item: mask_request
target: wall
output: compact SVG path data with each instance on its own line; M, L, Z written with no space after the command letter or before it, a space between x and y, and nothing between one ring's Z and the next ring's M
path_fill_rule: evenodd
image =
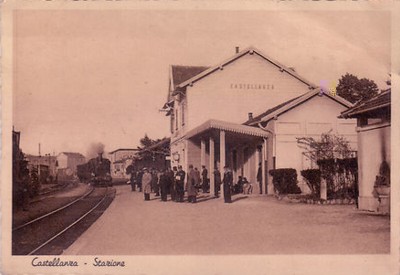
M128 165L130 164L125 163L127 162L114 164L115 161L122 160L126 158L131 158L135 155L136 151L137 150L121 150L114 152L111 154L109 154L109 158L111 163L111 173L112 177L117 178L130 178L128 177L130 176L125 174L125 170Z
M303 151L297 144L296 138L301 137L312 137L319 140L321 134L332 129L333 134L341 135L349 141L352 149L357 151L356 119L350 119L346 120L337 118L341 111L348 109L325 95L323 96L316 96L293 109L283 114L275 121L276 145L276 168L293 168L297 170L299 185L303 192L309 192L308 188L301 175L300 171L305 169L312 168L311 163L302 153Z
M64 169L68 167L68 158L65 154L61 154L57 156L58 168L59 169Z
M182 139L174 142L171 142L171 167L182 165L184 168L186 165L186 140ZM175 160L174 157L175 154L179 154L179 160Z
M379 204L375 194L374 193L375 176L379 174L379 168L383 160L383 151L386 152L386 160L390 166L391 154L391 139L390 135L391 133L390 124L382 124L378 125L366 126L362 128L358 128L359 149L358 154L359 176L359 209L365 210L376 211Z
M200 144L197 144L190 140L188 140L187 143L187 150L191 153L187 155L187 160L186 165L185 163L186 169L184 166L185 171L188 171L188 165L192 164L194 166L192 167L197 167L200 172L201 170L201 151Z
M77 165L79 165L85 163L85 158L83 157L67 157L68 161L68 168L70 168L75 174L77 170Z
M242 123L247 120L248 112L253 112L255 115L291 98L295 97L308 91L308 86L288 74L284 72L280 72L278 67L265 60L256 54L244 56L230 64L193 84L193 87L187 86L187 110L185 116L186 120L185 125L186 130L192 129L210 119L215 119L237 123Z

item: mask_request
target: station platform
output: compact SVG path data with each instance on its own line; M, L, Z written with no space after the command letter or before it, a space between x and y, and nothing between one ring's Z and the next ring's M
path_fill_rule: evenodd
M129 185L115 187L117 191L115 199L103 215L65 251L63 255L227 255L256 254L343 254L388 253L390 248L390 217L379 217L358 212L352 205L312 205L279 201L274 198L261 195L235 195L232 204L225 204L222 198L216 199L199 194L198 203L176 203L171 201L163 202L152 194L150 201L144 201L142 192L131 192Z

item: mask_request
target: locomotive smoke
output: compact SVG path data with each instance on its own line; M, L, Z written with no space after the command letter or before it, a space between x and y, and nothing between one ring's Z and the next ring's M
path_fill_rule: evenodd
M89 159L97 157L99 154L103 154L105 146L100 142L96 143L92 143L89 147L88 151L87 152L87 158Z

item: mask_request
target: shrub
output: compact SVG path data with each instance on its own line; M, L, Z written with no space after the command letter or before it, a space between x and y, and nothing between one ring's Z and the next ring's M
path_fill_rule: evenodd
M297 194L301 193L301 191L297 184L297 173L295 169L289 168L284 168L280 169L270 170L269 173L273 178L273 182L275 190L277 190L279 194Z
M318 169L306 169L308 170L303 170L302 169L301 174L305 180L313 195L318 195L318 197L320 193L321 181L321 171Z

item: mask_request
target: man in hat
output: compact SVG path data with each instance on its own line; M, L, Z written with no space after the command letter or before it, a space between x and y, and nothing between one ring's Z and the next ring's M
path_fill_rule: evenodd
M152 177L147 168L143 168L142 185L142 187L144 195L144 199L147 201L151 200L150 199L151 187Z
M229 167L227 166L224 167L223 187L224 195L224 199L225 203L230 203L232 202L231 197L231 187L233 183L233 177L232 172L231 172Z
M202 185L203 193L204 193L208 192L208 171L205 166L206 165L202 165Z
M196 173L194 169L193 170L193 165L189 165L189 170L187 180L187 184L186 188L188 196L188 202L195 203L196 203L197 190L196 189Z
M175 165L171 171L169 168L169 172L168 174L170 182L170 189L171 201L176 201L176 182L175 178L177 173L177 168Z
M257 182L259 183L259 188L260 194L264 193L262 191L262 174L261 163L260 161L259 165L256 178L257 178Z
M169 187L169 183L168 174L166 170L163 170L158 173L158 180L161 196L161 201L167 202L167 195Z
M178 171L175 178L176 184L177 202L183 202L184 200L184 182L186 174L183 170L181 165L178 166Z
M215 169L213 173L214 173L214 193L215 197L219 198L219 193L221 186L222 181L221 180L221 174L217 167L213 168Z

